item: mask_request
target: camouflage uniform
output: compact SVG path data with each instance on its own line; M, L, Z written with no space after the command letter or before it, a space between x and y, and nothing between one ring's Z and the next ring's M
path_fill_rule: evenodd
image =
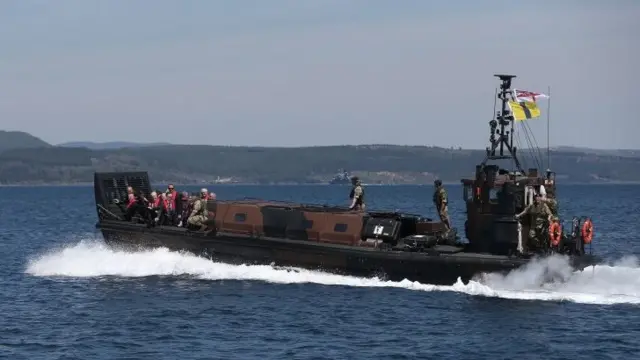
M553 199L554 198L547 197L545 200L545 202L552 214L554 220L558 220L558 205L557 200Z
M187 220L188 224L198 226L203 226L205 221L207 221L207 216L208 214L206 204L206 199L199 199L194 202L192 211L190 215Z
M364 210L365 206L364 199L364 190L359 179L355 176L352 180L354 186L351 191L350 198L353 199L350 209L357 210Z
M450 228L450 223L448 215L448 197L446 191L439 180L436 180L435 184L436 186L433 197L433 201L436 207L439 216L442 222L445 224L447 228Z
M531 216L530 227L528 235L529 242L539 248L543 243L542 239L547 221L552 214L551 211L545 202L538 201L526 207L522 213L518 214L518 218L523 215L528 214Z

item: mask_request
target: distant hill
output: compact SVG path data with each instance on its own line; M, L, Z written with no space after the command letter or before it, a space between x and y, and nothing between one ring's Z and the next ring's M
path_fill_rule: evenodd
M589 154L611 156L636 157L640 157L640 149L598 149L582 147L563 146L559 146L551 149L561 152L572 152Z
M117 149L131 147L140 147L155 146L172 145L169 143L164 143L160 142L156 143L140 143L130 142L115 141L111 142L104 142L100 143L92 142L68 142L56 145L62 147L69 147L78 148L82 147L95 150L112 149Z
M54 146L27 133L0 131L0 184L65 184L92 181L94 171L114 171L143 170L148 171L154 182L201 183L227 182L264 184L279 183L328 183L339 169L348 169L352 175L358 175L365 183L398 184L432 183L435 178L459 183L460 178L472 176L476 165L485 158L485 151L421 146L377 145L288 147L261 147L186 145L175 145L164 143L104 142L71 142ZM551 150L551 166L563 182L593 183L612 182L640 182L640 150L605 150L568 147L559 147ZM528 155L530 150L522 149L520 157L525 168L532 167L546 168L546 164L536 165ZM542 150L543 157L546 162L546 151Z
M37 137L25 132L17 131L6 131L0 130L0 152L11 149L18 149L35 148L50 147L51 145Z
M0 184L42 184L92 182L94 171L114 171L143 170L148 171L154 182L172 182L185 184L227 182L267 184L276 183L327 183L339 168L349 169L352 175L358 175L365 183L400 184L431 183L436 177L446 181L459 182L460 178L472 176L475 167L485 156L485 151L419 146L377 145L338 146L323 146L288 148L246 147L192 145L145 145L112 149L91 149L87 147L70 147L58 146L45 148L13 149L0 153ZM550 152L552 168L563 182L597 183L608 182L640 182L640 156L603 155L577 151L554 151ZM525 168L536 166L523 150L521 157Z

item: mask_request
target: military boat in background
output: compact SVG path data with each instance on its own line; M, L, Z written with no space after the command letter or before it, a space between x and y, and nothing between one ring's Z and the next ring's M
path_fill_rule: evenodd
M96 226L102 233L106 242L112 246L147 247L164 247L175 250L185 250L221 261L233 263L272 264L279 266L290 266L363 276L381 276L390 280L408 280L438 284L453 284L459 277L465 282L482 273L511 271L528 263L534 258L557 254L567 255L573 268L580 270L597 262L595 255L585 252L585 245L591 244L593 232L590 218L572 218L570 231L564 233L560 222L550 223L543 244L532 245L526 236L531 225L526 219L518 221L514 216L528 206L536 186L545 185L548 193L555 195L555 173L549 172L543 177L533 168L526 172L521 167L513 142L514 119L507 105L511 92L511 75L497 75L502 82L497 96L503 106L490 123L491 145L487 150L487 156L476 168L475 178L462 180L466 210L465 235L468 242L462 242L455 228L449 229L441 222L419 215L393 211L353 211L342 207L250 199L222 201L214 200L207 201L208 219L205 230L173 226L160 226L138 217L128 221L119 203L126 199L128 185L145 194L150 194L151 186L147 172L94 173L94 188L98 219ZM509 170L491 164L487 161L508 159L516 168Z
M343 169L340 169L336 175L329 181L329 184L336 185L336 184L343 185L351 184L351 174Z

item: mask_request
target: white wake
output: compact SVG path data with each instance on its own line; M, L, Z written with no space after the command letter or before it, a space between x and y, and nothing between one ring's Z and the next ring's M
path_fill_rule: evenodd
M36 276L92 277L104 276L139 277L158 275L188 275L207 280L251 280L285 284L294 283L305 283L365 287L390 287L421 291L449 291L481 296L528 300L561 301L595 304L617 304L621 303L640 304L640 269L636 258L625 259L613 265L599 265L581 272L573 272L564 258L556 257L532 263L527 266L503 276L495 274L485 274L482 278L464 285L460 280L450 286L438 286L408 281L394 282L331 274L301 269L294 271L265 266L230 265L216 262L189 254L160 249L137 252L114 251L100 241L88 241L84 240L74 245L51 251L29 261L27 265L26 273ZM565 280L558 283L543 283L550 272Z

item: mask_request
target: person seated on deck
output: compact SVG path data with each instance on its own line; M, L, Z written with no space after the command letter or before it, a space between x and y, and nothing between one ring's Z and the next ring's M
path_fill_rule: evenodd
M176 209L176 200L178 197L178 193L175 189L174 185L173 184L169 184L166 191L165 192L167 195L167 197L170 197L173 203L172 204L172 208Z
M154 220L156 224L161 225L165 224L167 208L167 201L166 194L160 191L155 191L157 197L155 200L155 204L158 206L154 206L155 217Z
M169 207L172 212L169 217L172 226L176 224L177 213L182 210L181 209L179 198L180 196L173 184L169 184L165 192L167 196L169 203Z
M187 221L189 225L196 226L200 226L200 230L203 231L208 227L204 224L207 220L207 215L208 215L206 203L208 196L208 192L206 188L202 188L200 194L200 198L195 201L190 215Z
M164 193L163 195L165 199L164 203L165 207L165 214L166 216L164 221L170 225L175 225L176 212L175 209L175 202L173 198L173 194L171 193Z
M134 207L137 203L135 195L132 193L128 193L127 199L127 203L126 208L128 210Z
M125 219L128 221L132 221L136 214L146 223L151 224L153 220L151 213L147 207L148 200L142 196L140 192L134 191L131 187L127 187L127 199L125 203L127 207L123 208L119 200L114 200L114 202L124 213Z
M551 222L553 218L551 211L544 201L541 200L541 195L538 193L534 195L534 202L526 207L521 213L515 215L516 220L525 215L530 215L528 240L530 244L536 248L540 248L544 242L542 241L545 230L545 225Z
M175 201L180 204L180 210L177 214L178 227L182 227L187 220L191 210L190 198L187 191L183 191L180 196L181 197Z
M138 200L143 204L146 206L148 205L149 201L140 190L136 190L131 186L127 186L127 194L133 194L137 200Z
M157 195L157 191L152 191L151 194L151 200L148 205L148 209L152 212L152 216L153 216L156 223L158 222L158 214L160 213L161 209L161 198Z
M182 194L177 192L173 195L172 195L171 199L174 205L173 209L174 211L173 221L173 225L178 225L181 220L181 216L184 208L182 198Z
M351 191L349 197L353 200L349 208L351 210L355 210L364 211L365 207L364 196L364 191L361 182L357 176L353 176L351 180L353 187Z

